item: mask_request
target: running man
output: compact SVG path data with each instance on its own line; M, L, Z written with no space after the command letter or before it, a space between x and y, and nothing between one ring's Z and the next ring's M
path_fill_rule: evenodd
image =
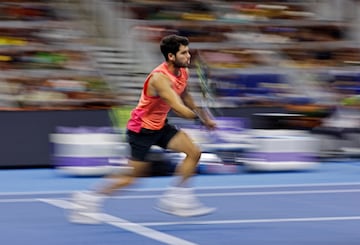
M210 130L215 129L216 124L206 112L197 106L188 89L187 82L189 75L188 69L190 62L189 40L185 37L172 34L164 37L160 43L160 49L166 61L156 67L147 77L137 106L132 110L130 119L127 124L127 138L130 148L130 156L128 162L132 170L129 174L110 175L104 185L94 191L75 193L73 197L77 207L72 210L70 217L70 221L78 223L97 223L85 214L90 213L98 213L104 197L111 195L116 191L133 184L137 177L143 176L148 164L145 162L146 156L153 144L176 152L185 153L183 161L177 165L175 173L175 182L163 195L157 203L156 208L161 211L178 216L193 216L204 215L212 212L216 209L202 205L194 195L188 181L194 174L201 155L200 149L185 132L168 123L167 118L170 109L180 117L187 119L199 119Z

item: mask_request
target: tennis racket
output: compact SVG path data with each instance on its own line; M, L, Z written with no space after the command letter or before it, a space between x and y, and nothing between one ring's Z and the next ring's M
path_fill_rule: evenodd
M214 114L218 116L220 114L216 106L216 102L214 94L209 77L209 68L202 57L200 51L197 52L197 57L195 61L195 66L202 98L202 108L207 115L214 119L215 118Z

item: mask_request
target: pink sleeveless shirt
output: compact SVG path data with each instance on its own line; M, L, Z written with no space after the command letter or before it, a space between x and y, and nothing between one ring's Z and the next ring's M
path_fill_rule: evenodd
M147 96L147 90L148 84L150 79L153 74L159 72L165 74L169 79L171 83L171 86L175 92L179 95L181 95L185 89L187 85L188 74L185 68L180 68L180 75L176 76L169 71L166 61L154 69L145 80L143 89L138 103L136 107L132 110L130 119L129 120L127 126L128 129L135 132L140 132L141 128L144 128L152 130L157 130L161 129L164 125L167 117L167 115L171 108L168 104L164 102L160 96Z

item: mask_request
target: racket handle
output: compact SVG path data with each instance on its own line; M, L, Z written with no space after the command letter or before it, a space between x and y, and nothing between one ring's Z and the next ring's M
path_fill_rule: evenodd
M197 117L194 119L196 123L196 124L205 125L204 121L205 121L203 117L198 114L200 113L196 113Z
M196 112L197 117L195 119L196 122L201 125L205 126L206 124L205 122L209 119L213 119L213 116L207 108L202 108L200 111Z

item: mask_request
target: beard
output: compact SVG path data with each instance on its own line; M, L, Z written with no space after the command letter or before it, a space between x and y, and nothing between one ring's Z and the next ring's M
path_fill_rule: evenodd
M177 60L174 61L176 62L173 62L174 67L177 68L185 68L189 67L189 63L187 62L180 62Z

